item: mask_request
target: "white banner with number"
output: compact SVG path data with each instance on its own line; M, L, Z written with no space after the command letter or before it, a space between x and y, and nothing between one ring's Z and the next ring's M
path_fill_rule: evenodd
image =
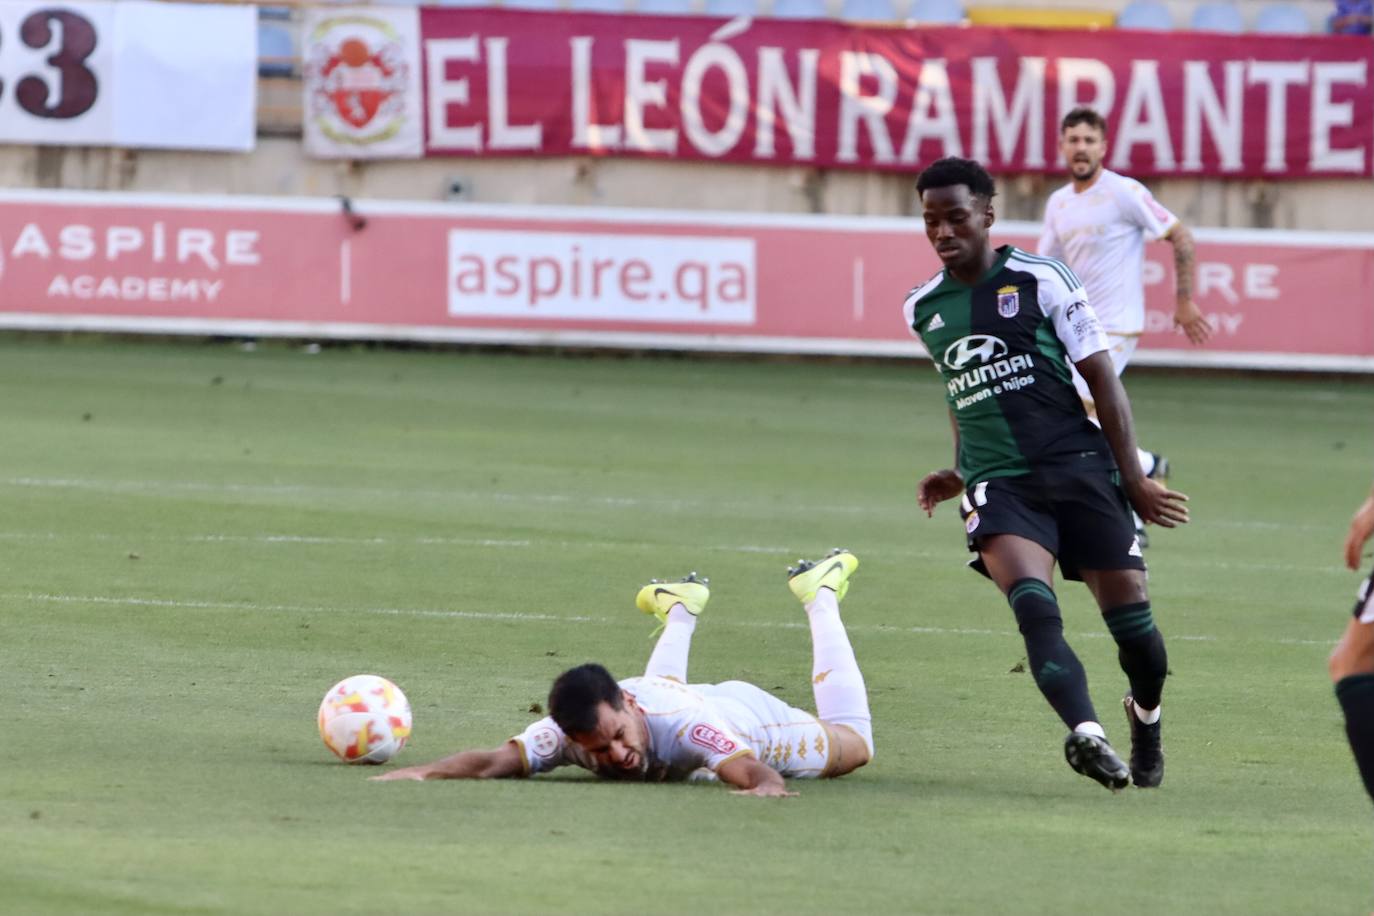
M418 52L420 37L418 8L312 8L306 14L304 37L304 130L306 151L312 156L352 158L419 158L423 153L421 86Z
M66 145L98 145L247 151L254 147L256 131L256 11L255 7L162 3L134 0L55 3L38 0L0 0L0 142Z

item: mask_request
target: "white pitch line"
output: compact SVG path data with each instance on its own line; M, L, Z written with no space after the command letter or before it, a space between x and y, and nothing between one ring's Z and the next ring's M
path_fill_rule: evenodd
M235 610L282 613L360 613L378 615L468 620L563 623L588 623L622 626L626 617L571 616L515 612L500 612L413 608L343 608L319 606L258 604L253 602L209 601L130 597L69 595L45 593L0 593L0 600L45 603L145 607L198 610ZM895 633L948 636L988 636L1012 639L1020 636L1013 631L978 628L951 628L920 626L909 627L848 623L847 628L850 632ZM743 621L713 618L712 626L789 630L806 629L808 625L800 621ZM1330 647L1336 641L1284 638L1272 639L1252 639L1235 642ZM1227 641L1211 635L1171 635L1167 638L1174 641L1223 643ZM1076 639L1106 639L1110 634L1095 631L1069 634Z
M149 607L202 610L242 610L258 612L317 613L362 613L397 616L407 616L504 621L508 620L550 622L609 623L610 619L581 616L570 616L513 612L473 612L448 610L387 608L342 609L321 606L277 605L227 601L189 601L185 600L104 596L84 596L41 593L8 593L0 596L4 600L26 600L49 603Z
M526 549L531 548L575 549L596 548L630 549L641 545L626 542L582 540L475 538L428 536L404 537L372 536L349 537L288 534L283 533L162 535L97 533L61 534L54 532L0 531L0 541L23 541L50 543L68 540L88 540L123 543L132 546L148 543L260 544L270 546L312 545L327 546L437 546ZM1175 556L1167 559L1167 566L1248 572L1274 572L1349 575L1344 567L1335 563L1329 565L1222 561L1204 557ZM798 552L796 546L708 544L693 548L716 553L744 553L789 557ZM899 548L877 549L871 547L864 550L865 555L914 559L949 560L954 554L945 552ZM651 545L661 550L663 545Z
M286 484L216 483L193 481L112 481L78 478L0 477L0 486L28 488L76 489L118 493L152 493L159 496L172 492L180 492L276 495L318 495L323 496L368 494L392 499L407 498L428 500L485 500L498 503L592 505L628 509L649 509L664 511L719 509L719 503L692 499L520 492L450 489L440 490ZM768 505L731 501L728 506L737 510L747 509L771 513L796 512L853 515L913 515L917 512L914 502L910 504ZM1303 532L1338 532L1338 526L1295 522L1199 518L1189 524L1194 528L1222 527L1245 530Z

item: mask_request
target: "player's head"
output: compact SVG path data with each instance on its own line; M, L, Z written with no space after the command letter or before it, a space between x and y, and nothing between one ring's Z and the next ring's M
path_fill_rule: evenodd
M1070 111L1061 121L1060 151L1068 165L1072 177L1078 181L1090 181L1100 170L1107 151L1107 125L1105 120L1097 111L1087 107L1077 107Z
M552 685L548 701L549 713L566 736L592 757L599 775L620 778L642 778L648 770L647 729L634 698L625 694L608 670L599 664L589 663L568 670L558 677Z
M982 165L972 160L952 157L935 161L919 175L916 186L920 198L927 235L937 254L946 267L957 271L960 267L980 263L988 246L988 233L995 219L992 200L996 193L994 180Z

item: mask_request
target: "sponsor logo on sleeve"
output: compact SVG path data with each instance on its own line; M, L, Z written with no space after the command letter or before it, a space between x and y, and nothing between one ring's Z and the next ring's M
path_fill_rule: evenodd
M1083 301L1077 301L1069 306L1066 312L1066 320L1071 324L1071 330L1078 342L1082 343L1102 333L1101 325L1095 313Z
M542 759L549 759L556 755L562 743L559 735L553 728L545 726L535 731L531 737L530 748L535 755Z
M705 724L698 724L693 726L689 734L689 741L717 754L728 755L739 751L739 746L715 728Z

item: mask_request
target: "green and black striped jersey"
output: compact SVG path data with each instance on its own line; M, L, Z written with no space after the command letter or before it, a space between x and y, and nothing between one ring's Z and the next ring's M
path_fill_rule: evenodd
M946 383L946 397L959 434L958 465L967 486L989 478L1027 475L1038 465L1075 456L1100 456L1104 467L1114 466L1104 435L1088 418L1071 379L1070 364L1109 347L1107 339L1076 275L1062 262L1003 245L993 266L971 287L943 272L910 292L904 304L905 323L922 341Z

